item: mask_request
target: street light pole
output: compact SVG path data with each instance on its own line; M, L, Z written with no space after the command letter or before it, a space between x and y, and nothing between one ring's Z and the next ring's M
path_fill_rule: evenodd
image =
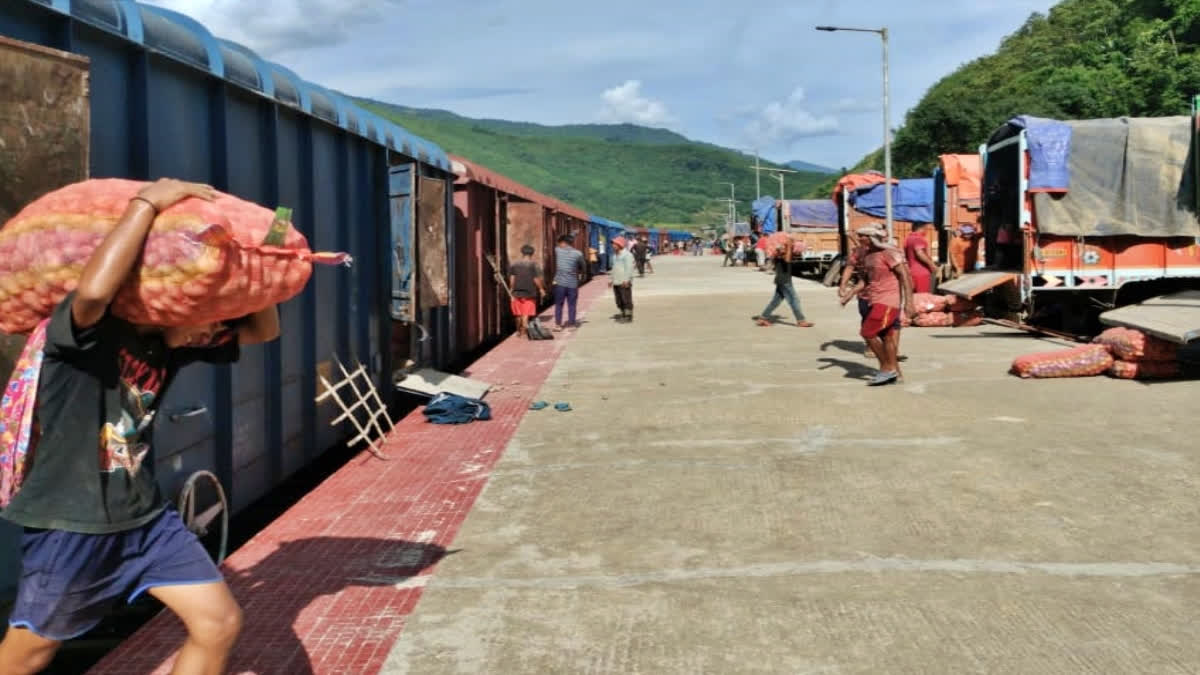
M784 193L784 175L781 173L774 173L774 177L779 181L780 187L780 201L787 201Z
M755 166L756 184L756 202L761 196L760 171L760 163L758 149L755 147L755 158L756 162Z
M736 210L735 183L731 182L722 182L722 184L728 184L731 189L731 195L729 200L730 210L730 235L733 236L733 232L736 221Z
M888 29L884 27L880 29L870 29L827 26L817 26L816 30L828 32L844 31L853 32L868 32L880 34L882 41L883 100L883 117L885 180L885 202L886 224L889 239L893 237L894 230L893 223L893 191L891 165L890 119L889 50L888 40L889 36Z

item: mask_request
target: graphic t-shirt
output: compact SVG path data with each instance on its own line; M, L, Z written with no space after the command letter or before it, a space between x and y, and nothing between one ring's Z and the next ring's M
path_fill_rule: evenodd
M520 260L510 265L510 274L515 278L512 290L513 296L517 298L532 298L536 296L537 289L535 279L539 277L541 273L537 264L532 261Z
M71 314L72 293L58 305L49 321L35 417L41 434L27 461L26 478L21 489L1 515L21 526L97 534L117 532L137 528L159 515L166 505L153 474L152 433L157 407L178 370L190 362L231 363L240 356L236 338L222 346L200 349L169 349L159 334L140 334L134 326L109 314L94 326L76 330Z

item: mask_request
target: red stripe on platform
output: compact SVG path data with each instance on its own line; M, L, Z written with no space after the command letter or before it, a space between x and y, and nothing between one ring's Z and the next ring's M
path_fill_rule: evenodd
M418 410L405 417L388 436L384 451L392 459L383 462L366 451L353 459L227 559L224 568L229 585L245 612L245 626L228 668L229 673L371 673L380 670L443 552L448 549L505 448L573 334L565 331L552 342L508 339L471 366L466 373L498 387L487 395L494 419L460 426L432 425ZM106 656L91 672L109 675L167 673L185 636L183 625L171 612L163 612ZM604 283L598 281L580 289L580 318L603 294Z

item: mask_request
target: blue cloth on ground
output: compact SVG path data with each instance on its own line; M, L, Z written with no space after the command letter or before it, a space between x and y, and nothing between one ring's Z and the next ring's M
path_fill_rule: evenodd
M443 392L434 396L426 406L423 412L429 422L437 424L463 424L478 420L491 420L491 413L488 404L480 400Z
M932 178L920 178L918 179L902 179L892 187L893 217L898 220L913 222L933 222L934 184ZM886 196L884 184L880 183L852 193L850 199L852 206L858 211L873 216L882 218L886 217Z

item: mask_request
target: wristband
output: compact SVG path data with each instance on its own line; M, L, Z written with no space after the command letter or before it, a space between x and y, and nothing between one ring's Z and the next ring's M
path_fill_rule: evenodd
M159 213L159 210L154 203L147 199L139 196L135 196L129 201L140 201L144 203L150 207L153 211L156 217Z

